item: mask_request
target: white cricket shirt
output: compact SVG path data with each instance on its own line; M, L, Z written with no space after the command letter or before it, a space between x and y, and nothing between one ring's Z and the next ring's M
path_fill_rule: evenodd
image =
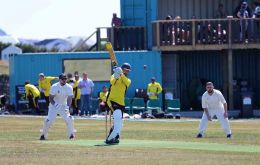
M63 86L60 85L60 82L58 82L54 84L51 87L50 94L53 95L54 95L54 99L55 103L57 103L63 105L67 105L67 100L68 96L73 96L73 88L68 84L67 83Z
M202 108L206 108L210 110L224 109L224 108L223 104L227 102L226 101L224 97L220 91L215 89L212 90L214 91L212 95L209 95L207 91L202 95Z

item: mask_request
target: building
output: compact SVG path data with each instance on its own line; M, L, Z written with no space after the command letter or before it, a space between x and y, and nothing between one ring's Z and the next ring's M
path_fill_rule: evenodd
M19 48L13 45L11 45L2 50L1 55L1 60L8 61L9 61L9 56L11 55L18 54L22 54L22 49Z
M252 96L252 105L254 109L260 109L260 87L258 83L260 79L260 38L258 24L259 19L240 19L233 17L215 18L215 12L219 4L219 0L199 0L121 0L121 17L123 21L123 26L115 28L106 27L107 38L101 38L101 28L97 28L97 41L96 45L97 54L86 55L78 55L67 53L63 55L57 54L53 54L44 60L50 61L46 66L39 68L36 64L33 71L27 71L29 75L34 75L38 72L46 72L40 69L52 70L51 74L57 74L62 71L63 63L61 62L69 58L93 58L101 57L100 46L101 42L105 40L112 42L119 58L129 61L135 68L133 73L140 77L140 73L143 75L141 80L133 76L134 84L128 96L132 97L134 94L134 88L145 88L146 81L150 78L146 75L154 75L162 84L163 88L172 89L175 98L181 98L181 110L201 109L200 100L201 95L204 90L204 85L206 81L210 81L214 82L216 88L220 89L226 98L227 98L229 109L242 109L242 97L246 94ZM240 7L240 0L221 0L227 15L236 16L236 10ZM11 65L17 68L11 68L17 70L21 69L17 65L22 58L13 56ZM37 58L35 55L28 57L34 60L47 57L41 53ZM11 78L10 83L18 86L20 82ZM143 67L147 63L149 70L144 70ZM165 19L169 14L173 19ZM20 77L19 81L26 78L24 74L24 77ZM248 0L249 7L253 1ZM28 63L33 60L26 59ZM51 65L53 61L57 64ZM24 54L26 57L31 54ZM104 56L108 57L108 53ZM11 90L15 90L13 86Z

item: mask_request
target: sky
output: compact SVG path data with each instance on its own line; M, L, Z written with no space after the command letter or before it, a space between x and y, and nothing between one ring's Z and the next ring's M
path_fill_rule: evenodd
M117 13L120 17L120 0L0 0L0 29L4 30L7 34L12 35L19 38L32 39L61 38L65 38L71 36L78 36L87 37L96 30L96 27L107 27L111 26L112 13Z

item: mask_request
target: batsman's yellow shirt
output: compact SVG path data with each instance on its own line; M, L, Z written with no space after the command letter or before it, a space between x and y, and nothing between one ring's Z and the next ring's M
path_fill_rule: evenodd
M104 102L106 102L107 97L108 93L108 90L107 92L103 92L103 91L99 93L99 99L100 99Z
M81 93L79 88L78 87L79 81L81 80L78 80L74 82L73 87L73 97L77 100L79 100L81 97Z
M149 96L149 99L158 99L157 95L162 92L162 88L160 84L160 83L155 82L153 83L149 83L148 85L147 92Z
M110 101L116 102L116 103L120 105L125 106L124 99L127 88L130 86L131 82L131 80L127 78L124 74L120 74L122 75L118 78L120 79L115 79L113 75L111 76L110 85L111 83L110 90L108 95L107 102L108 106L111 107L111 105Z
M33 98L38 97L40 96L40 92L35 86L31 84L27 84L26 86L25 84L26 95L26 99L28 96L32 96Z
M49 96L50 95L51 81L57 79L54 77L47 76L49 77L44 77L44 79L40 81L40 79L38 82L40 90L43 89L45 89L44 94L45 96Z

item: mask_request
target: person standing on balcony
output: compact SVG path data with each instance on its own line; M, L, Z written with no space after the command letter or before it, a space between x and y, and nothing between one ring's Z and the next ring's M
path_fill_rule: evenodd
M240 18L240 42L244 41L242 40L245 39L245 43L248 43L248 20L247 20L244 18L249 18L249 12L247 10L248 6L247 2L242 2L240 9L237 13L237 17Z
M254 8L253 17L251 18L260 18L260 3L256 2L254 4ZM252 35L255 35L256 32L256 37L258 42L259 42L260 32L260 20L257 20L256 23L256 30L255 32L253 28L252 32ZM253 27L253 25L251 26Z
M113 40L112 42L114 45L115 50L119 50L123 49L121 47L121 41L122 35L121 37L122 30L120 28L122 25L122 19L116 16L118 15L115 13L113 13L112 22L111 20L112 32Z
M122 26L122 22L121 18L117 17L117 14L115 13L113 13L113 16L111 24L112 27L118 27Z
M170 21L172 21L172 17L169 15L164 19L168 22L163 22L163 33L162 37L163 35L162 44L164 45L168 45L173 43L173 40L172 39L174 34L172 33L173 31L173 22Z

